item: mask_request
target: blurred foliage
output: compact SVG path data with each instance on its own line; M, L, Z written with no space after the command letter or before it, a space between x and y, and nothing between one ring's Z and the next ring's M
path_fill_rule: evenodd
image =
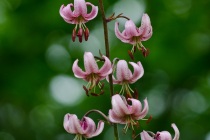
M67 113L77 114L80 118L89 110L94 108L98 109L107 114L109 108L111 108L108 87L109 86L105 86L106 90L105 95L98 97L86 97L82 96L83 100L74 105L63 104L57 100L52 94L52 81L56 76L73 77L71 66L73 61L78 58L82 67L83 52L92 50L97 53L99 48L103 51L104 42L102 37L103 31L101 28L101 18L100 13L96 19L87 24L93 36L88 41L81 44L71 42L71 33L74 26L65 23L58 13L59 9L62 4L66 4L73 1L64 0L62 1L44 0L40 1L32 0L0 0L0 7L0 87L0 140L22 140L26 139L35 140L65 140L73 139L73 135L67 134L63 128L63 116ZM153 115L153 119L147 126L143 120L140 127L137 132L144 130L158 131L167 130L174 133L170 126L172 122L176 123L181 133L181 140L210 140L210 127L209 123L210 111L210 66L209 62L210 58L210 22L209 18L210 8L210 1L204 0L160 0L156 1L152 0L132 0L137 2L146 4L145 12L149 13L154 31L152 38L148 41L143 43L150 51L150 56L144 59L138 51L135 55L135 61L141 60L145 70L145 75L136 83L130 86L138 89L141 102L146 96L150 104L150 115ZM109 24L110 30L111 58L117 57L131 61L126 51L132 47L128 44L124 44L117 39L114 35L113 28L114 22ZM113 6L120 2L129 1L125 0L118 1L106 0L104 3L109 15L114 11ZM104 132L98 137L92 139L107 139L112 136L106 136L112 133L110 128L107 124ZM101 118L99 115L91 115L96 121ZM134 15L137 9L129 9ZM130 139L130 136L123 136L122 139ZM90 1L97 6L97 0ZM114 86L116 92L121 86ZM69 93L73 98L74 94L69 89ZM52 46L57 46L56 49L52 50ZM81 89L81 95L86 94ZM82 80L78 79L80 85ZM138 21L137 25L141 25ZM74 87L71 86L72 91Z

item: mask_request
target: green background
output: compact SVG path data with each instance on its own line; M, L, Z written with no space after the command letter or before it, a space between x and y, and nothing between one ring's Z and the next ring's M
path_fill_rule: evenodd
M69 140L75 137L67 133L63 128L63 118L66 113L77 114L80 119L89 109L98 109L107 114L110 107L110 97L107 82L105 81L105 94L98 97L86 97L81 85L87 84L81 79L76 79L73 75L71 68L74 60L79 59L79 65L83 67L83 57L84 51L92 51L94 55L99 56L98 52L99 48L104 54L104 48L102 22L100 12L94 20L86 24L90 31L90 39L86 42L81 43L71 41L71 33L75 25L71 25L63 21L59 14L59 9L62 4L72 3L74 1L62 0L44 0L40 1L34 0L1 0L0 5L0 115L0 140ZM181 133L181 140L210 140L210 124L209 120L210 116L210 61L210 27L209 12L210 1L204 0L144 0L120 0L116 1L110 0L105 0L104 5L109 17L114 11L117 14L122 13L126 16L130 16L139 28L142 13L143 11L149 14L153 28L153 34L152 38L145 42L143 42L144 46L150 50L150 55L145 59L139 51L135 52L135 62L140 61L142 62L145 72L144 76L130 87L138 89L139 93L139 98L142 102L146 96L149 102L150 108L149 115L153 116L152 120L147 126L145 121L140 121L140 126L136 131L137 134L143 130L149 130L155 132L165 130L169 131L173 136L175 131L170 127L171 123L176 123ZM109 23L109 35L111 51L111 59L117 57L128 61L132 61L126 52L131 49L131 45L123 43L115 37L113 30L115 20ZM103 133L99 136L92 139L112 139L112 128L107 123ZM119 129L122 140L131 139L131 133L129 130L127 135L122 134L122 125ZM89 115L97 122L101 117L96 114ZM124 28L122 23L126 20L121 20L120 27L121 32ZM119 91L120 86L114 86L115 92ZM93 4L98 5L97 0L91 0Z

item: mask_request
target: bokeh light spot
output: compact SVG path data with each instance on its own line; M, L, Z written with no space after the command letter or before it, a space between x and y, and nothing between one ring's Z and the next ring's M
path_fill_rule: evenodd
M74 106L80 103L83 99L85 94L82 87L83 83L83 82L76 81L78 80L76 79L66 75L58 75L53 78L50 83L50 89L52 97L58 102L65 105Z

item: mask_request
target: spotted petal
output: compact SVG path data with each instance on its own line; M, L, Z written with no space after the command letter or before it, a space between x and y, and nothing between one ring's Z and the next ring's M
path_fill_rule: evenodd
M92 119L88 117L84 117L82 121L81 120L82 124L82 127L84 132L84 136L87 137L93 133L94 133L94 132L96 128L95 123Z
M72 19L73 21L75 17L71 9L71 6L72 8L73 4L68 4L67 6L63 5L61 6L59 12L61 16L65 21L69 21L71 24Z
M112 104L112 109L115 113L117 116L122 117L130 113L128 109L127 104L125 101L123 101L122 97L118 94L112 96L112 102L111 100Z
M149 39L152 35L152 28L149 16L147 14L143 14L141 24L141 28L140 26L139 30L142 35L141 36L141 41L145 41Z
M85 52L84 57L84 63L85 69L87 74L94 73L98 73L98 70L99 72L98 66L96 62L94 57L91 52Z
M79 17L80 16L86 15L87 13L87 7L85 1L86 0L74 0L74 12L75 16Z
M127 22L126 20L125 26L125 30L126 36L130 38L138 36L140 36L140 33L139 33L137 28L133 21L132 20L128 20Z
M118 61L117 65L116 76L119 81L128 80L131 78L132 74L128 67L127 62L125 60L121 60L119 61Z
M113 110L109 110L109 120L113 123L115 123L126 124L126 120L125 117L119 117Z
M78 134L83 134L83 132L82 128L80 124L80 122L77 117L77 116L73 114L74 115L70 114L66 114L64 117L64 127L66 131L72 134L76 134L80 133Z

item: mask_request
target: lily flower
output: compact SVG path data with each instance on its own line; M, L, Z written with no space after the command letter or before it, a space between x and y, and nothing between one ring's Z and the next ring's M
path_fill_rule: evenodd
M104 123L103 121L99 121L97 127L97 129L95 123L91 118L87 117L85 117L81 120L79 120L75 114L69 114L69 113L64 116L64 120L63 124L64 128L68 133L72 134L76 134L74 140L82 140L84 136L85 140L87 138L91 138L97 136L102 132L104 127Z
M99 69L95 59L92 53L90 52L85 52L84 55L84 63L85 71L82 70L78 65L78 59L74 61L72 69L75 76L75 77L80 78L88 82L87 86L86 87L82 87L86 90L87 95L89 93L87 92L94 88L98 85L101 90L103 86L99 81L100 81L104 79L111 73L112 73L112 66L110 60L106 56L102 56L104 60L104 62L103 66Z
M151 137L148 133L148 132L144 131L140 134L141 136L141 140L172 140L172 136L171 135L168 131L164 131L158 132L155 134L151 132L149 132L149 133L153 135ZM175 136L174 136L173 140L179 140L179 138L180 134L178 129L176 125L174 123L171 125L175 132Z
M124 60L120 60L117 62L116 69L116 79L113 75L112 79L113 77L113 84L118 84L122 85L122 87L120 93L124 93L125 90L127 94L131 97L132 97L130 91L133 92L135 92L130 88L129 84L135 83L135 82L143 76L144 72L144 70L142 65L140 61L136 63L132 62L128 62L133 66L134 72L132 73L131 71L128 67L127 62ZM108 81L108 78L107 79Z
M130 20L126 21L125 26L125 30L121 33L119 30L119 24L117 21L115 24L115 33L118 39L120 39L122 42L132 44L133 46L131 52L133 54L135 52L136 48L146 54L147 53L147 49L143 46L141 42L144 41L148 40L152 35L152 28L149 16L147 14L143 14L141 22L141 25L138 29L132 20Z
M93 19L97 16L98 11L98 7L96 6L95 6L89 2L85 2L85 0L74 0L74 4L71 3L67 5L68 6L63 5L60 7L60 11L59 12L61 16L67 23L72 24L76 24L75 28L73 30L72 37L73 43L75 40L76 36L78 36L79 40L79 42L82 42L82 37L84 33L85 40L87 41L89 36L89 30L86 26L85 23ZM89 13L87 13L87 6L91 6L92 8L91 12ZM78 25L79 27L78 33L76 33L77 29ZM72 7L74 7L74 11L72 11Z
M136 120L140 120L142 119L147 115L149 108L148 103L146 98L144 101L144 107L142 110L142 105L140 101L136 99L130 98L126 99L130 102L131 102L131 105L127 102L124 96L119 96L121 95L117 94L113 96L112 97L112 102L111 100L112 105L112 109L109 110L109 120L114 123L125 124L124 131L126 132L129 126L131 126L134 131L133 125L138 125L138 121Z

